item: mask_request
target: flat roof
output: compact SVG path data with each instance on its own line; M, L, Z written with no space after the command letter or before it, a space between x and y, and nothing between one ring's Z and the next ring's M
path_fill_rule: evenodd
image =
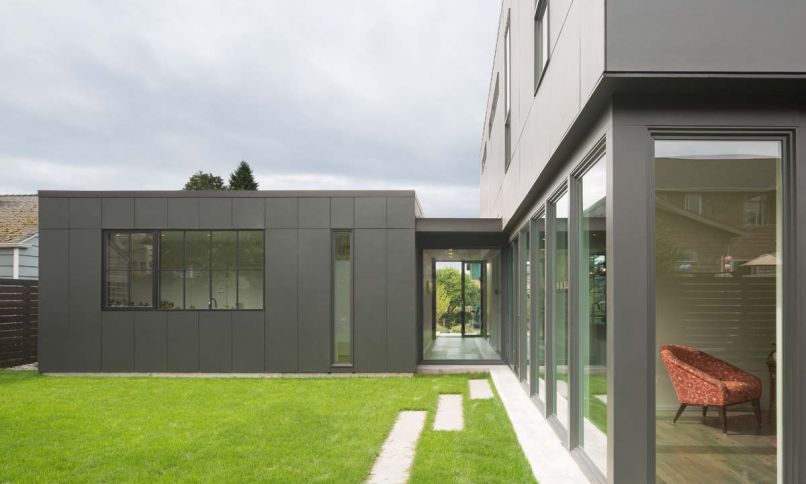
M498 233L502 232L502 220L499 218L417 218L415 227L417 232L421 232L462 233Z
M157 191L146 190L138 191L114 191L72 190L68 191L52 190L40 190L37 195L41 198L174 198L274 198L359 197L416 197L415 190L267 190L245 191L187 191L183 190Z

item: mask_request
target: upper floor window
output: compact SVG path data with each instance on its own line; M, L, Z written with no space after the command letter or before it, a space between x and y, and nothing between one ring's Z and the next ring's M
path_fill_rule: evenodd
M512 84L511 57L511 44L510 21L508 15L504 39L505 61L505 135L504 146L505 152L504 156L505 162L505 171L507 171L510 164L511 152L511 88Z
M537 2L534 20L534 53L535 57L534 62L534 84L536 89L543 75L549 56L549 36L548 13L548 0L541 0Z
M490 115L488 123L488 135L491 134L493 124L497 108L497 104L499 96L499 76L497 72L496 74L495 85L493 95L493 99L490 111Z
M263 231L255 230L238 231L234 230L212 231L195 231L105 232L104 285L104 308L134 307L155 308L154 300L160 301L157 308L167 310L187 309L192 310L212 310L263 309L264 262Z
M767 199L766 195L754 195L756 196L751 196L745 199L744 210L744 223L750 225L763 225L767 223Z
M689 211L697 214L701 216L703 212L702 199L702 195L698 193L687 193L684 200L685 209Z
M482 172L484 172L486 168L487 150L487 146L486 141L483 148L482 158L481 169Z

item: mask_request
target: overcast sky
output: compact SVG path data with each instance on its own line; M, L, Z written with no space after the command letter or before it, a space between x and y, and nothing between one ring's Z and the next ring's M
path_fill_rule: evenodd
M191 174L199 169L226 177L242 158L251 164L262 189L416 189L426 216L477 216L478 210L479 146L499 12L499 0L340 1L123 1L2 0L0 12L0 193L32 193L39 189L180 189Z

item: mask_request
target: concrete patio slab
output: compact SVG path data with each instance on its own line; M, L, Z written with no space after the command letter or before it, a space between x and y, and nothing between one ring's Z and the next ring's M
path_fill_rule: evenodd
M470 399L472 400L493 399L493 393L491 388L487 379L477 379L473 380L469 380L469 389Z
M425 424L427 411L401 411L390 433L387 438L373 467L367 482L371 484L402 484L408 481L411 466L415 457L416 446Z
M433 430L438 431L460 431L464 429L463 402L463 395L444 394L439 396L438 404L433 426Z

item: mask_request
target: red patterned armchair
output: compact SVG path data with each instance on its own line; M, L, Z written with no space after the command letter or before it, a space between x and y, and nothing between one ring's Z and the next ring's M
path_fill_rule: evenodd
M757 425L761 426L761 417L760 400L762 392L762 385L760 379L728 363L701 351L681 345L663 345L660 349L660 355L663 363L666 368L678 399L681 404L674 418L675 423L688 405L703 406L703 417L707 414L708 406L719 407L723 433L727 433L727 424L726 407L751 401L757 420Z

